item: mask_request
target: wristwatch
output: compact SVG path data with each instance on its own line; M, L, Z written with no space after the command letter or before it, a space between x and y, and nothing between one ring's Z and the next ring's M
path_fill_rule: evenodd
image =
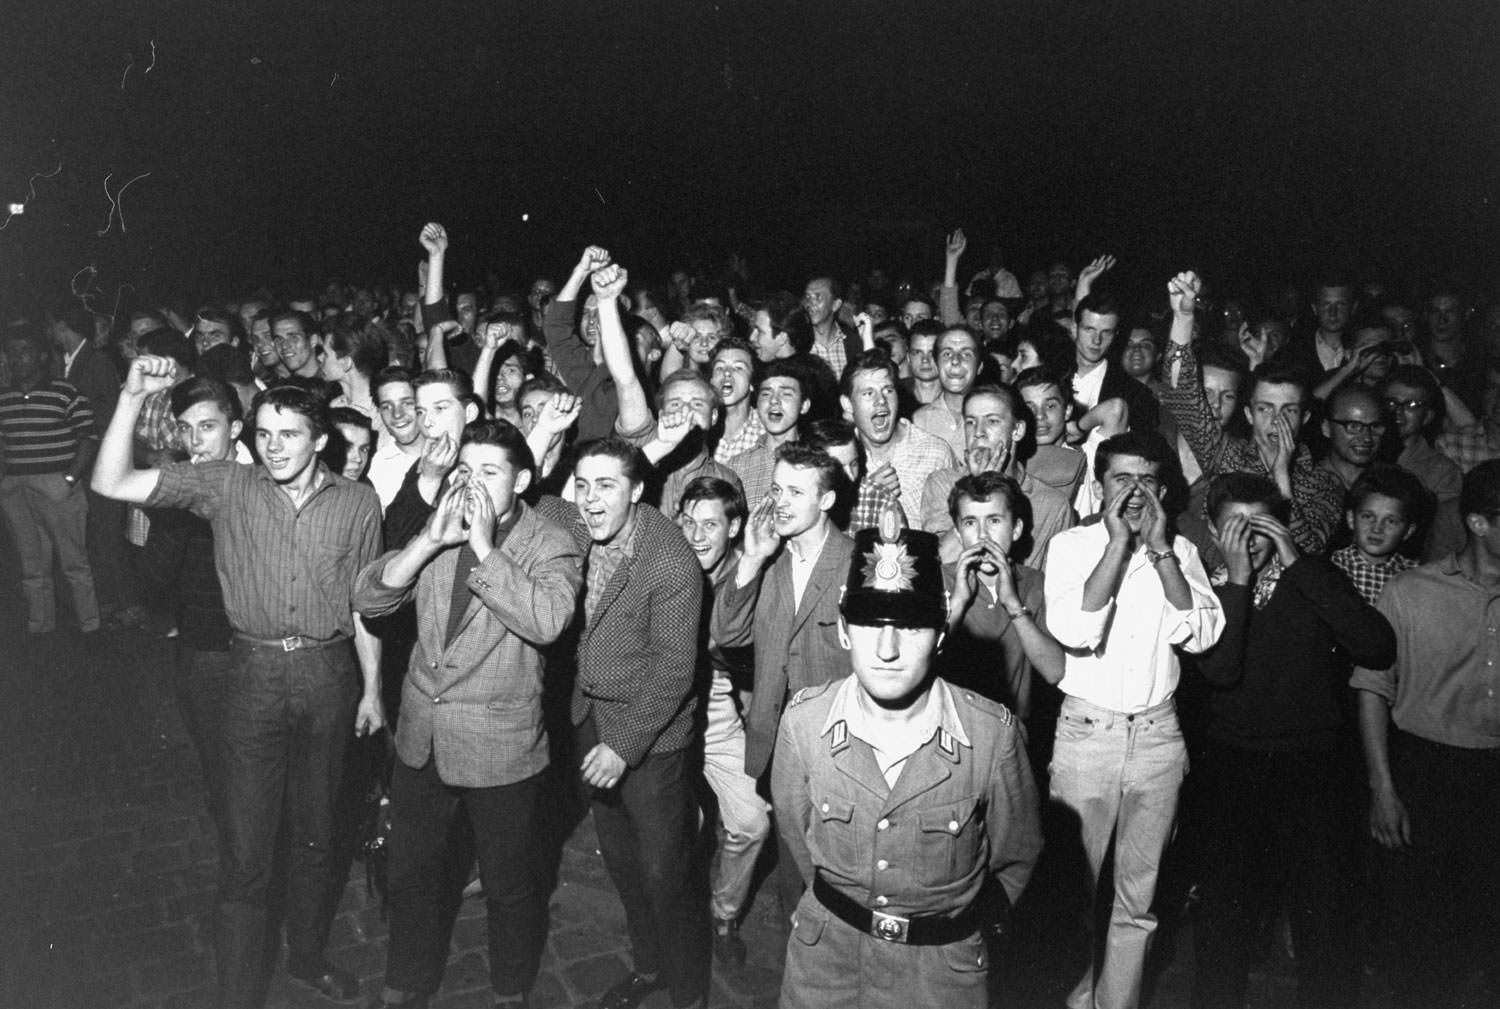
M78 478L70 473L68 474L63 474L62 477L70 486L76 484Z
M1170 559L1176 560L1175 553L1171 550L1155 551L1147 548L1145 552L1149 561L1153 566L1165 560Z
M1018 620L1023 618L1035 619L1035 613L1029 606L1022 605L1018 611L1012 612L1007 609L1007 613L1012 621Z

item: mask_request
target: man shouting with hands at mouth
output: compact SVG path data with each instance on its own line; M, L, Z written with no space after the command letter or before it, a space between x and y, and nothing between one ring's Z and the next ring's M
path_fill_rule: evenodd
M143 356L133 361L95 467L92 487L101 495L144 506L185 508L210 522L226 614L234 631L220 727L223 836L215 938L220 1009L254 1004L267 947L269 885L278 842L286 844L285 920L291 977L337 1001L358 998L358 978L326 961L323 952L331 917L333 813L349 735L378 731L384 723L379 686L380 645L355 615L350 596L355 574L380 553L380 504L374 490L330 472L318 459L331 427L327 409L321 398L294 385L273 386L257 395L251 413L259 465L226 460L168 464L158 469L136 470L132 461L133 428L147 395L172 387L176 365L170 358Z
M1193 544L1172 532L1163 501L1178 460L1170 445L1156 432L1127 432L1101 442L1095 458L1096 479L1101 486L1102 521L1068 530L1053 538L1046 567L1044 594L1048 629L1067 651L1060 688L1064 696L1056 728L1050 796L1077 820L1090 874L1090 912L1106 851L1115 838L1114 898L1103 962L1088 965L1066 1002L1070 1009L1116 1009L1138 1005L1146 952L1157 921L1150 911L1159 864L1172 832L1187 755L1173 700L1180 673L1176 648L1196 654L1212 646L1221 634L1224 616Z

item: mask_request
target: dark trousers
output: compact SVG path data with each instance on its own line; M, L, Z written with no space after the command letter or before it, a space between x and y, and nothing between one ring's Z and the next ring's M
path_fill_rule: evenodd
M287 842L285 924L292 974L306 974L321 964L336 891L331 869L334 813L344 759L352 735L359 693L357 666L350 643L288 652L272 647L251 646L237 639L232 647L233 671L224 696L222 733L223 831L226 849L221 856L216 941L221 1009L236 1009L254 1004L265 964L268 892L279 833L285 816Z
M1486 967L1494 980L1500 948L1500 804L1500 748L1481 750L1456 748L1391 729L1390 756L1394 786L1410 817L1411 846L1399 851L1378 850L1377 872L1384 895L1384 945L1398 1004L1438 1007L1457 1004L1465 974Z
M445 890L469 868L449 864L455 850L448 836L461 804L471 823L486 898L491 985L499 996L527 993L535 982L545 938L545 899L538 888L535 844L540 831L537 820L545 775L540 774L513 784L479 788L459 788L447 785L440 778L434 758L419 770L396 760L391 789L392 825L389 872L390 939L385 982L388 988L408 992L437 993L448 953L446 941L458 907Z
M126 504L104 497L88 490L87 548L89 561L94 577L96 595L102 612L109 614L141 603L141 588L133 567L125 535Z
M180 712L203 769L209 809L216 822L221 820L223 777L223 748L221 743L225 694L234 675L232 654L228 651L199 650L179 641L176 651L174 691Z
M635 970L642 975L659 975L669 988L673 1005L684 1006L705 994L707 983L707 923L701 919L708 897L691 893L693 841L696 830L696 815L685 750L671 753L647 755L638 767L628 769L616 788L592 790L592 808L602 856L625 909ZM578 754L587 754L599 740L591 718L578 727Z
M1203 903L1194 924L1196 974L1192 1004L1199 1009L1234 1009L1245 1005L1247 979L1261 926L1279 910L1286 910L1296 951L1299 1006L1308 1009L1357 1005L1359 976L1350 927L1354 880L1348 860L1351 811L1341 767L1329 752L1264 752L1209 742L1195 774L1201 775L1206 821L1201 835Z

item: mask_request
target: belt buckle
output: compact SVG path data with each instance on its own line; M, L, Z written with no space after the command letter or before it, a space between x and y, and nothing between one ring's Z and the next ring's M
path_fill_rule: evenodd
M871 935L882 940L895 943L908 943L908 930L910 921L908 918L879 911L872 911Z
M297 635L281 638L281 646L285 652L292 652L302 647L302 637Z

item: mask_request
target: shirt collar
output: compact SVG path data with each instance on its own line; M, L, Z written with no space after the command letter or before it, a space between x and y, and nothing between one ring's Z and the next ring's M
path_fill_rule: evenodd
M820 732L820 736L829 734L839 722L844 722L850 732L868 741L870 723L859 706L855 692L860 689L856 675L851 674L840 682L828 715ZM930 722L930 731L924 731L921 737L925 742L941 729L960 744L972 748L972 744L959 718L949 685L940 678L935 678L932 685L931 703L924 717Z

